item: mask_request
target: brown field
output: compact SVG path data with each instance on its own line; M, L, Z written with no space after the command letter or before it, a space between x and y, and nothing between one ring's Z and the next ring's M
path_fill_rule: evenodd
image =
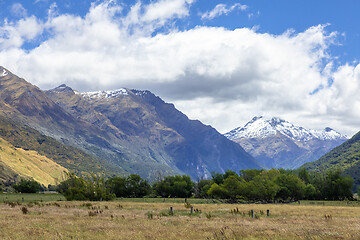
M346 206L272 205L251 205L245 204L241 205L219 204L194 204L193 208L201 210L190 216L190 209L179 203L153 203L126 201L117 202L62 202L24 203L13 207L12 203L0 203L0 239L136 239L360 239L360 207ZM174 209L174 216L169 215L169 209L172 205ZM250 217L249 212L252 208L255 213L254 219ZM20 208L27 207L29 212L25 215ZM270 209L270 217L266 216L266 209ZM235 214L230 212L238 207Z

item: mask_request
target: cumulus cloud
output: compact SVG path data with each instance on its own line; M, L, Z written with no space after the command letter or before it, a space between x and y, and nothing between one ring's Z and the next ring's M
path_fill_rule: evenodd
M24 42L33 40L37 36L43 32L44 26L36 17L32 16L20 20L16 22L9 22L5 20L3 25L0 28L0 50L6 50L10 48L15 47L20 48L24 43Z
M258 32L254 29L242 28L231 30L225 28L201 26L187 30L179 31L172 23L179 19L188 17L192 1L188 0L161 0L145 4L138 2L125 11L122 6L113 1L106 1L92 5L85 17L66 14L56 14L43 21L32 16L12 23L5 22L0 28L0 64L20 76L44 89L52 88L64 83L80 91L111 89L123 87L150 90L170 102L174 102L176 106L191 118L200 120L215 127L220 131L224 132L245 123L255 115L265 114L279 116L305 127L320 128L329 126L351 135L360 129L358 121L360 114L360 65L356 64L333 67L333 57L328 54L328 48L337 42L338 32L327 32L326 25L314 26L303 32L298 33L291 30L279 35ZM21 49L24 42L32 40L44 33L48 36L37 47L30 50ZM157 30L166 27L166 32Z
M27 10L21 5L23 4L18 3L14 3L11 8L11 12L14 16L19 17L26 17L27 15Z
M206 12L201 15L201 19L206 20L206 19L210 20L220 16L222 15L226 15L233 11L237 9L243 11L245 11L248 7L247 5L243 5L239 3L236 3L228 8L226 4L220 4L216 5L214 9Z

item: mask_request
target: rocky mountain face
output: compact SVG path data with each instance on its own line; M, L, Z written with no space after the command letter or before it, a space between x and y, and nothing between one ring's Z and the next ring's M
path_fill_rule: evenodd
M307 163L302 166L309 170L319 171L317 172L325 171L329 169L335 169L339 168L343 170L345 175L350 175L354 180L354 184L359 187L360 183L360 132L359 132L353 136L353 137L342 144L336 147L316 161ZM355 191L358 189L354 189Z
M264 166L268 168L282 168L295 169L307 162L315 161L335 147L347 140L347 137L337 132L330 128L326 128L322 131L312 130L297 126L279 118L266 118L262 116L255 117L243 127L237 128L225 134L226 137L238 143L248 152L258 160Z
M194 179L208 177L212 171L221 172L227 169L238 170L248 168L259 168L257 162L238 145L227 139L210 126L206 126L198 121L190 120L172 105L165 102L150 92L125 89L107 91L80 93L64 85L45 92L16 76L0 66L0 115L17 123L25 125L38 131L42 134L53 138L66 145L74 147L86 152L99 161L99 165L108 173L123 174L135 173L149 179L154 179L161 176L171 174L188 174Z
M105 91L81 93L73 90L69 87L63 85L46 92L49 97L73 116L89 123L117 137L124 153L131 154L132 164L138 162L138 166L134 165L133 169L145 169L149 173L155 175L159 174L160 166L168 166L176 173L185 173L195 178L210 177L211 171L222 172L228 169L238 170L249 168L260 168L256 161L240 147L217 132L214 128L204 125L199 121L189 119L171 104L166 103L158 97L148 91L143 91L124 89L120 89L112 91Z

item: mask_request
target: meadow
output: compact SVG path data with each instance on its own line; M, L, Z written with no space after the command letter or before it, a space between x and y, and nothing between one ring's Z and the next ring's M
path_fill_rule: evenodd
M297 203L289 204L235 204L213 203L207 200L195 199L188 199L189 204L185 204L183 199L119 199L109 202L68 202L61 199L61 195L53 194L0 194L0 239L210 239L360 239L360 208L358 202L332 202L301 201L301 205ZM194 210L193 214L190 213L190 204ZM254 217L251 216L250 210L254 210ZM174 211L172 215L169 210L171 206ZM269 209L270 216L266 216Z

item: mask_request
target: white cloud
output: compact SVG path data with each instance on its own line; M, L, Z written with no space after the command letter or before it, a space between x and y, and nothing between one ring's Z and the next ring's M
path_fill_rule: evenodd
M11 8L11 12L14 16L19 17L26 17L27 15L27 10L21 5L23 4L18 3L14 3Z
M243 5L239 3L235 3L235 4L229 7L228 7L224 4L220 4L216 5L214 9L210 11L206 12L201 15L201 19L209 19L209 20L213 19L222 15L226 15L231 12L238 9L238 10L245 11L248 7L247 5Z
M13 47L21 47L24 43L24 42L33 40L37 36L42 33L43 29L43 25L36 17L32 16L20 20L16 22L9 22L5 20L4 24L0 28L0 50L7 49Z
M182 31L178 30L171 24L178 19L187 17L192 1L154 1L147 5L138 2L125 14L123 8L112 1L107 1L92 6L85 17L57 14L43 22L32 16L13 23L4 23L0 28L0 64L34 84L46 89L65 83L77 90L84 91L125 87L150 90L159 95L167 101L174 102L176 106L191 118L195 118L212 125L223 132L244 124L254 116L263 114L279 116L300 125L311 128L320 128L329 126L351 135L360 129L360 93L360 64L348 64L334 69L328 47L336 43L338 33L326 31L326 26L320 25L299 33L290 30L284 34L276 35L259 33L254 29L242 28L231 30L204 26ZM44 30L50 36L41 42L39 46L27 52L21 48L23 43L37 38ZM156 29L165 27L169 30L156 34ZM333 79L333 84L328 84L328 79Z

